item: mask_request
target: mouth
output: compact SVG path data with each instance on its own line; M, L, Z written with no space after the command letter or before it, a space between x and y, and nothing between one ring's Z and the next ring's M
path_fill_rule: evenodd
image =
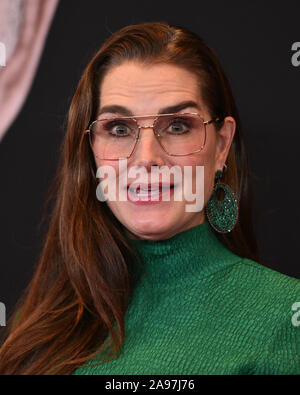
M127 191L128 197L130 201L134 201L135 203L140 202L158 202L162 201L165 196L167 199L174 189L174 184L162 184L164 183L148 184L137 183L133 184L127 185Z

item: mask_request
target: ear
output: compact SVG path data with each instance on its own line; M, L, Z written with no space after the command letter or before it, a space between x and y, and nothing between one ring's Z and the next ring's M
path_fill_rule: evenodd
M224 119L223 127L220 130L216 132L217 137L216 138L216 146L215 163L216 167L215 171L222 169L227 159L228 154L233 140L236 129L236 120L232 117L229 116Z

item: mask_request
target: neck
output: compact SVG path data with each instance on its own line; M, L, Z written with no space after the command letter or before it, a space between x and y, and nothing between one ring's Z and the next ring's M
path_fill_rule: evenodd
M230 262L232 263L232 256L236 255L228 249L218 238L206 220L202 224L186 230L168 239L156 241L142 240L139 239L133 240L134 245L140 254L144 264L148 276L157 282L181 281L188 276L201 277L205 277L221 269Z

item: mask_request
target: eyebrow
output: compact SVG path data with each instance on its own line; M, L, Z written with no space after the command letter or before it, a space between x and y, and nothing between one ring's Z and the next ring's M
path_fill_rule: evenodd
M161 114L176 113L186 108L191 107L201 110L201 109L198 104L194 101L184 101L174 105L163 108L159 110L158 114ZM115 113L120 114L126 116L133 116L134 114L127 108L123 106L117 105L108 105L110 106L105 106L101 108L98 114L98 116L99 116L104 113Z

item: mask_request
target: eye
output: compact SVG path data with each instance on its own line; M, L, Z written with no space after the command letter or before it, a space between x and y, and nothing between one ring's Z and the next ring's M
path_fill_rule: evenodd
M182 118L175 118L170 121L168 126L166 130L167 133L176 134L181 134L186 133L190 131L190 123L188 119Z
M129 125L126 121L116 120L115 120L107 122L104 126L104 130L114 137L124 137L128 136L132 134L132 130L131 125Z

